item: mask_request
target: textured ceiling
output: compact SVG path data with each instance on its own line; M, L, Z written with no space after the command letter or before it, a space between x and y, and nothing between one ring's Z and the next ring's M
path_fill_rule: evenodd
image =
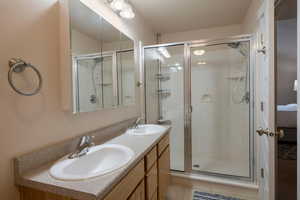
M147 23L149 23L156 32L165 33L186 31L217 26L221 26L235 24L240 24L243 20L246 12L250 4L251 0L130 0L130 1L138 12L144 17Z

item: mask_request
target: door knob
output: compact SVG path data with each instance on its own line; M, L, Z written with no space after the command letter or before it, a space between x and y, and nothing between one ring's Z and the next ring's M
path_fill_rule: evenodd
M259 136L266 135L268 136L270 131L269 131L268 127L267 129L260 128L257 130L255 131L257 132Z
M260 128L257 130L256 131L259 135L260 136L265 135L267 136L274 137L276 136L280 138L284 137L284 131L282 130L276 131L275 133L269 130L271 129L268 128L266 129Z
M276 133L271 132L270 131L269 136L273 137L276 136L280 138L283 138L284 136L284 132L282 129L275 132Z

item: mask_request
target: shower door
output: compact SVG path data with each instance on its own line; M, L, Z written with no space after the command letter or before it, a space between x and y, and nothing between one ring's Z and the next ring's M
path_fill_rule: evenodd
M250 62L250 37L237 37L224 40L204 43L188 42L148 46L144 48L145 96L145 114L147 123L171 124L172 128L170 134L171 170L182 171L194 174L202 174L220 176L228 178L240 179L253 181L254 168L253 135L253 111L254 105L253 96L253 78L254 70Z
M252 151L251 126L252 120L251 107L252 97L250 75L250 45L249 41L234 42L205 45L191 45L189 49L190 61L189 65L190 77L190 98L189 127L190 137L191 171L204 173L245 178L251 178L252 172Z
M172 170L181 171L185 171L185 130L184 124L185 120L184 115L184 50L185 45L181 44L176 45L172 44L167 46L157 46L145 48L144 53L145 88L146 100L145 104L146 116L146 122L151 123L168 124L172 126L170 133L170 147L171 161L170 165Z

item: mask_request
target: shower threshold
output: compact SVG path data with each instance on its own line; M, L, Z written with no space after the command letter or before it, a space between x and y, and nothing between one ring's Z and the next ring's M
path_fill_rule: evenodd
M238 187L256 190L258 190L258 185L255 181L251 182L244 180L240 180L231 178L219 177L208 175L201 174L190 172L185 172L175 171L171 170L171 175L172 177L185 179L192 182L202 182L216 184L220 184L225 185Z

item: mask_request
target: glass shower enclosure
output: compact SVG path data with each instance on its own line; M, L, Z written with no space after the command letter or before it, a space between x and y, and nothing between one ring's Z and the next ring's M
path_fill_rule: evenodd
M251 60L251 38L246 36L223 40L200 42L190 42L150 46L144 47L145 97L146 101L145 108L146 123L170 124L172 128L170 135L171 165L171 170L239 179L253 180L254 163L253 140L253 111L254 105L253 86L254 71Z

